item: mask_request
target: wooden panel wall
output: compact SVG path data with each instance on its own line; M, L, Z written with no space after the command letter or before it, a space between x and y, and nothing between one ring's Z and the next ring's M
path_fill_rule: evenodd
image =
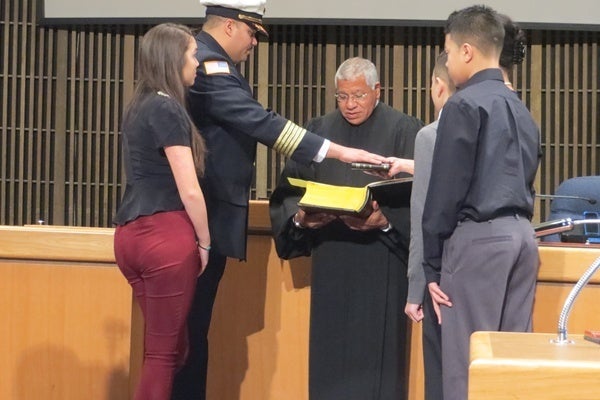
M132 339L140 337L136 330L132 330L132 290L114 263L113 229L36 226L32 227L14 227L0 226L0 312L4 319L0 332L2 350L0 357L0 399L31 400L35 399L56 400L125 400L131 398L129 391L138 364L130 362Z
M0 399L31 400L123 400L131 398L129 389L134 388L140 367L143 324L138 306L131 308L131 289L114 264L112 229L60 227L0 227L0 314L4 318L0 330ZM250 223L253 233L249 239L248 262L229 260L216 300L209 340L210 352L207 398L222 400L307 400L308 342L311 259L303 257L287 261L278 258L271 238L264 234L270 230L267 202L259 201L251 204ZM600 253L600 247L584 246L573 247L544 245L540 247L541 262L534 311L534 331L556 334L557 322L564 302L572 286ZM595 275L583 290L574 305L568 325L570 336L600 326L600 276ZM409 400L423 400L421 325L410 323Z
M43 220L47 223L81 226L109 226L121 196L123 181L119 156L119 127L121 111L132 93L135 77L135 51L140 36L148 27L99 26L41 27L35 21L37 0L4 0L0 8L0 95L2 106L0 117L0 224L21 225ZM314 116L333 110L335 106L333 76L340 62L353 55L371 58L380 69L384 101L427 122L434 118L429 96L431 65L443 42L442 29L429 27L336 26L272 26L270 39L261 43L248 61L240 66L254 88L256 98L264 105L301 124ZM536 30L527 32L530 43L525 63L514 71L513 81L541 127L544 153L537 188L539 193L553 193L557 184L568 177L599 174L600 153L598 47L600 32L554 31ZM260 147L252 198L268 198L276 182L284 160L272 151ZM537 219L544 219L548 212L547 204L541 202Z

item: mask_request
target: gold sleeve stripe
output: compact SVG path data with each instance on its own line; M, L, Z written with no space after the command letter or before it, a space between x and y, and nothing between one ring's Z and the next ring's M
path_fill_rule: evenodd
M274 147L275 150L281 153L287 157L291 156L286 152L287 150L289 138L289 133L291 129L295 124L288 120L282 131L280 132L279 136L276 141Z
M290 129L288 136L288 140L287 145L283 148L283 152L285 152L288 157L295 151L306 132L306 130L301 127L297 125L292 123Z
M290 154L287 156L290 157L296 150L306 133L306 129L294 124L292 128L292 132L290 134L290 138L291 140L289 144L288 148L289 149L285 151Z
M290 121L288 121L281 132L274 145L273 148L287 157L290 157L297 148L306 133L306 129L299 126Z

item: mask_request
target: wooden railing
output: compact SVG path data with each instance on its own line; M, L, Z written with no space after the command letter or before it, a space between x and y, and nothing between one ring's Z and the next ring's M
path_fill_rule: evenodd
M143 322L137 308L132 305L131 290L115 265L112 250L112 229L80 228L44 226L18 227L0 226L0 313L3 317L0 338L4 348L0 355L0 399L80 399L113 400L128 399L135 383L141 360ZM251 203L248 262L229 260L218 294L210 334L209 399L230 400L307 400L308 332L310 288L310 258L283 261L277 257L271 237L266 201ZM600 255L600 249L588 246L574 247L557 247L541 246L541 260L534 314L534 331L554 333L563 302L574 283L588 266ZM582 333L584 329L600 327L600 277L594 277L575 303L569 322L569 333ZM409 400L423 399L420 325L408 325L411 332L409 374Z

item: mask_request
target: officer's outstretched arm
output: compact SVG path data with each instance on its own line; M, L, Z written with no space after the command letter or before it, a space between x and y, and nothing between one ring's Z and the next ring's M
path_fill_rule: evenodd
M385 157L359 149L347 147L331 142L329 149L326 155L327 158L334 158L347 163L354 162L362 162L379 164L385 161Z

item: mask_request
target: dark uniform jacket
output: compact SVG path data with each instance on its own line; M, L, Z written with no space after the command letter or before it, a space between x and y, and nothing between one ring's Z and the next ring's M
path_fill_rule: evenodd
M206 171L201 183L206 202L213 249L223 255L245 260L249 194L256 151L256 143L260 142L301 163L308 164L314 159L325 140L271 111L267 111L253 98L250 86L221 46L207 32L200 32L197 36L199 65L195 83L190 91L189 99L192 116L207 144Z

